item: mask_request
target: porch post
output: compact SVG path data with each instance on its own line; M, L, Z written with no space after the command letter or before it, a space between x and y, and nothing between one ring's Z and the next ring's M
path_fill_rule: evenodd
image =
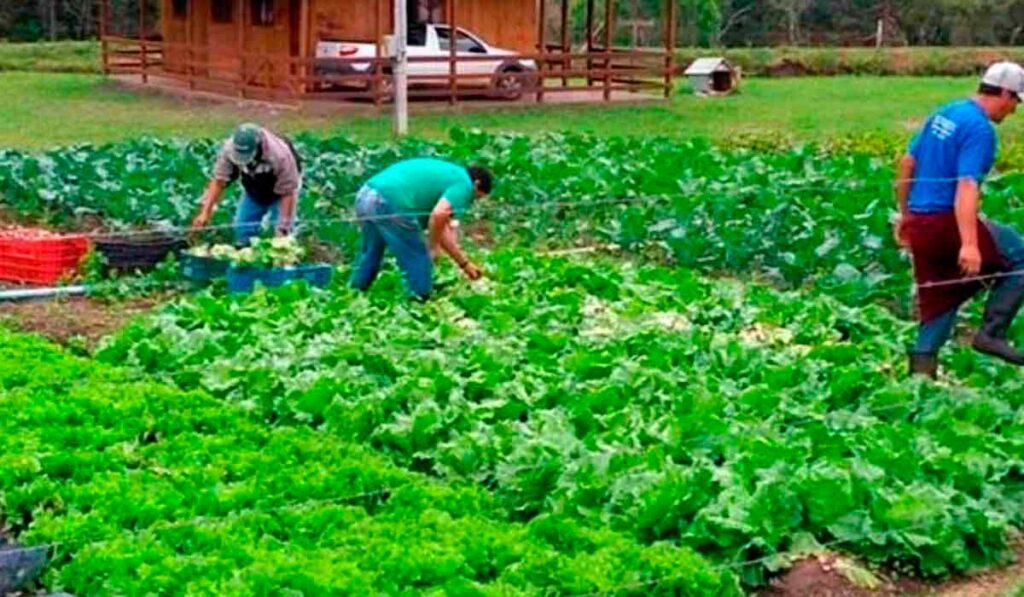
M448 23L450 28L449 71L450 96L449 103L454 106L458 100L458 94L457 43L458 33L457 26L457 0L448 0L450 9Z
M146 0L138 0L138 35L140 52L141 76L143 84L148 83L148 72L147 53L145 37L145 20L146 14L145 10Z
M543 103L544 95L544 73L547 65L546 20L547 15L546 10L547 0L539 0L537 40L538 58L537 62L538 70L538 74L537 83L538 87L536 96L537 102Z
M373 90L373 99L375 106L380 107L382 103L381 91L382 87L382 66L381 62L382 54L382 24L381 13L383 0L377 0L374 4L375 15L374 16L374 31L375 61L373 71L374 79L367 88Z
M300 2L299 27L299 59L298 68L294 68L290 71L299 73L300 79L299 92L305 95L311 88L308 78L312 70L309 64L309 51L311 27L309 26L309 22L311 9L310 4L311 0L291 0Z
M611 97L611 77L610 73L612 65L611 61L612 33L613 11L615 0L605 0L605 15L604 48L605 55L604 66L604 101L610 101Z
M194 74L193 60L195 56L193 45L193 19L195 14L194 7L194 0L186 0L185 51L182 53L185 59L185 64L187 85L189 90L194 90L195 86L193 78Z
M562 68L563 72L571 69L572 60L565 55L571 53L570 33L569 24L569 0L562 0L561 5L561 47L563 54ZM562 80L562 87L568 87L568 78L563 73Z
M593 37L594 15L594 0L587 0L586 9L586 53L588 54L586 62L587 80L587 86L590 87L593 85L593 79L591 75L593 68L593 62L590 55L593 53Z
M665 86L664 95L666 99L670 98L672 92L675 51L676 40L675 35L676 31L676 5L675 0L666 0L667 8L665 42L666 40L665 79Z
M237 92L240 98L246 98L246 87L248 84L247 63L245 53L245 42L246 0L236 0L237 11L236 46L239 59L240 73L240 86Z
M108 32L109 9L108 0L100 0L99 13L99 31L101 50L101 55L102 71L104 75L109 75L108 48L107 40Z

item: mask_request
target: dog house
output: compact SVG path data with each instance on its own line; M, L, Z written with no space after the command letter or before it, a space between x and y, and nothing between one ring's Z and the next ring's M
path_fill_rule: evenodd
M739 71L723 58L716 57L712 58L701 58L696 60L685 70L684 75L688 77L694 93L700 95L722 95L730 93L736 90L739 84Z

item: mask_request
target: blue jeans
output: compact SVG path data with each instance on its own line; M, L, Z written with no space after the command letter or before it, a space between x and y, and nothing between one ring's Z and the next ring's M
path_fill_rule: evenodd
M351 280L351 287L364 292L373 283L379 272L385 249L391 250L405 276L409 291L422 301L428 298L432 288L432 263L426 243L416 221L406 216L395 214L388 201L371 188L363 187L357 195L356 213L361 222L361 254Z
M258 203L249 197L247 193L243 192L237 208L233 225L234 229L236 245L245 247L249 245L251 238L259 236L263 219L269 215L271 228L276 228L280 215L280 200L268 205ZM294 216L290 227L295 228L298 216Z
M957 318L958 308L954 308L938 317L920 326L914 352L935 354L948 340L952 333ZM1024 269L1024 238L1014 229L1005 225L986 220L985 222L1001 255L1008 263L1011 270ZM1024 286L1024 276L1016 275L997 279L990 293L990 300L999 300L999 297L1008 293L1017 292Z

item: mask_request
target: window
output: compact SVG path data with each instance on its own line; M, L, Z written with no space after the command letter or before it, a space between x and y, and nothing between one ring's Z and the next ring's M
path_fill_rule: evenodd
M172 0L172 13L174 18L179 19L183 19L187 17L188 7L188 0Z
M457 34L456 49L457 53L471 53L486 54L486 50L480 42L466 34L463 30L459 30ZM438 27L436 30L439 40L439 46L442 51L450 51L450 29Z
M275 19L274 0L251 0L250 11L252 24L256 26L273 26Z
M426 25L422 24L411 24L408 29L407 36L407 46L421 47L426 45Z
M435 23L442 22L442 0L409 0L408 11L410 23Z
M211 15L213 23L231 23L233 19L232 8L233 0L212 0L211 7Z

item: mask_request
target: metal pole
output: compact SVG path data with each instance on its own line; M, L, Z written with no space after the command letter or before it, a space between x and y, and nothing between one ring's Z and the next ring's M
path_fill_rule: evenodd
M408 134L408 119L407 38L408 25L407 4L405 0L394 0L394 54L393 59L395 115L394 122L394 134L400 137Z

